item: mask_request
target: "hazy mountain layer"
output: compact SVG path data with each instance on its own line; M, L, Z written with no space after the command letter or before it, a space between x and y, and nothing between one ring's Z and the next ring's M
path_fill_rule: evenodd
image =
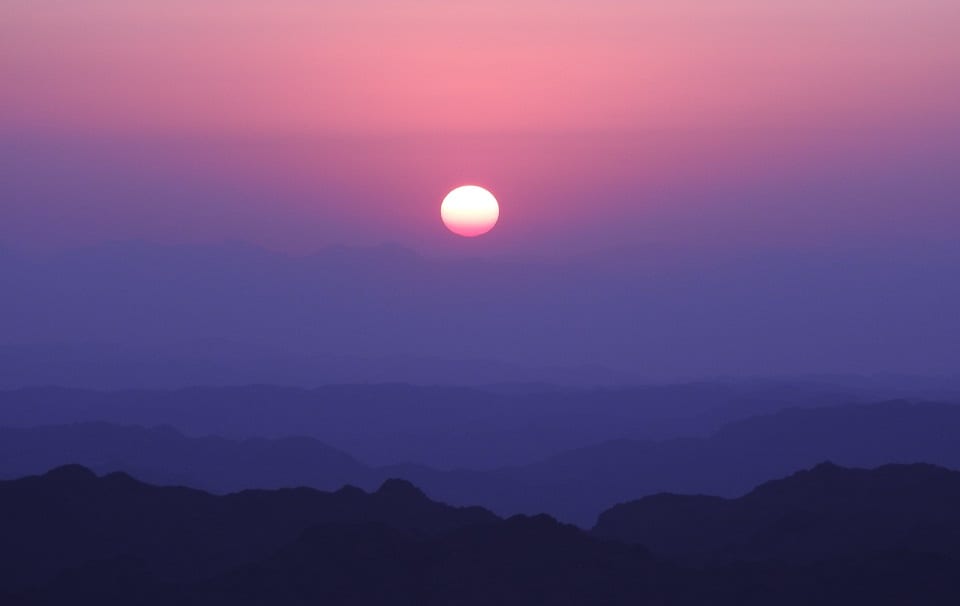
M791 406L821 406L874 399L874 389L846 387L827 382L772 381L692 383L675 385L582 389L513 385L490 388L388 384L330 385L313 389L267 386L214 388L202 387L177 390L133 390L113 392L49 388L0 391L0 426L30 426L96 421L145 426L168 425L192 436L214 435L236 438L310 436L374 465L417 463L442 469L463 467L485 469L532 462L560 452L613 439L653 439L710 433L730 421Z
M304 485L330 490L350 483L370 490L391 476L413 480L433 498L461 505L479 504L503 515L544 512L585 527L591 526L600 512L618 503L664 491L739 496L757 484L825 460L850 465L870 467L890 463L927 462L960 469L960 405L890 402L878 404L787 410L730 424L708 437L657 441L619 440L570 451L530 464L484 471L466 470L442 471L418 465L372 466L312 438L253 439L189 438L169 428L148 429L92 423L45 427L0 429L0 475L10 477L39 472L64 462L80 463L102 472L125 470L153 483L185 485L217 492Z

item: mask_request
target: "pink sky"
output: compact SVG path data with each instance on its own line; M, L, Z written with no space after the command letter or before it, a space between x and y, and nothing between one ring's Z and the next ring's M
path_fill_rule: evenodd
M872 125L887 120L933 119L953 111L960 99L960 44L956 32L960 9L953 0L735 0L655 0L647 3L612 0L492 0L487 2L366 0L319 2L304 0L90 0L82 3L50 0L6 0L0 22L0 75L7 86L0 105L4 126L135 132L347 133L632 130L637 129L838 124Z
M819 238L825 221L836 230L940 234L946 219L956 219L955 182L931 173L958 150L951 142L960 128L960 5L954 0L650 0L490 0L486 2L362 0L345 1L159 0L6 0L0 8L0 125L5 151L18 165L13 180L23 202L6 217L0 241L79 241L114 237L247 239L277 247L391 239L413 245L442 246L436 210L445 191L466 181L486 185L504 202L503 220L493 234L506 250L525 242L604 241L606 233L653 239L723 240L762 232L770 240ZM158 182L175 194L149 204L141 194ZM902 196L877 196L894 190L885 180L900 167ZM906 198L919 181L934 193ZM80 192L86 203L71 203L71 192Z

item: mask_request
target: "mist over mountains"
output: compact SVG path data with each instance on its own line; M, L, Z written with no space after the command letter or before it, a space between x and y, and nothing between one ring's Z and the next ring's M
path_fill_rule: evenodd
M928 465L960 468L960 384L955 365L960 284L947 278L960 266L960 250L951 244L830 253L668 251L654 244L569 258L427 257L400 247L334 248L299 257L242 245L172 246L119 242L41 256L0 249L0 477L11 479L59 468L41 477L0 484L0 530L7 524L0 602L15 604L140 602L189 604L310 603L350 604L547 603L781 604L846 603L869 595L872 605L958 596L954 473ZM858 473L820 462L852 466L927 463Z
M589 528L600 512L614 504L661 492L739 496L757 484L828 459L842 465L871 467L892 463L924 462L960 469L960 405L895 401L886 403L789 409L732 422L710 435L656 440L624 439L607 441L546 456L529 464L516 460L491 469L444 469L406 462L375 466L314 438L257 438L187 437L172 429L112 425L104 422L0 429L0 477L11 478L42 472L65 462L80 463L101 473L124 471L156 484L181 485L222 493L254 488L312 487L331 491L348 484L371 490L387 479L398 477L413 481L431 497L455 505L481 505L502 515L545 513ZM241 407L226 415L245 415Z
M0 601L12 604L260 604L584 604L760 604L955 603L957 570L956 472L929 466L960 468L960 390L954 359L960 289L948 276L958 258L952 249L918 250L881 263L857 255L760 255L746 259L691 257L660 264L653 255L554 260L426 258L401 248L337 249L297 258L245 246L173 247L119 243L48 256L0 255L7 296L0 299L0 478L0 525L5 541ZM651 384L649 377L726 376L734 378ZM840 470L835 465L871 467L910 463L863 473Z
M489 0L478 2L147 0L0 0L0 606L960 606L960 35L960 0L700 1Z
M506 385L494 388L389 384L377 385L332 385L311 389L271 386L154 390L102 391L43 388L0 391L0 426L17 427L99 421L123 425L170 426L190 436L218 436L231 438L304 436L317 439L373 465L417 463L439 469L466 468L485 469L529 463L566 451L613 440L650 440L710 434L729 422L790 407L812 407L874 402L888 398L886 386L866 383L855 388L826 381L773 381L717 382L588 389ZM900 389L916 400L933 391L924 385L910 390L909 385ZM960 401L960 395L946 390L935 390L941 401Z
M15 364L0 384L11 387L41 383L112 388L236 383L267 382L313 386L330 382L396 380L412 382L473 384L504 381L603 384L691 377L833 373L951 374L960 325L953 310L960 306L960 285L944 278L960 268L960 250L948 243L890 250L879 256L855 250L797 254L786 251L715 254L705 250L667 251L655 245L560 259L424 257L404 247L333 248L297 258L241 244L214 246L166 246L121 242L45 255L7 254L0 256L2 339L4 362ZM443 361L491 360L468 365Z
M122 345L92 342L78 343L48 343L0 345L0 388L8 389L44 385L94 389L171 389L198 386L243 386L258 384L310 387L333 384L380 383L405 383L422 385L475 386L506 391L546 390L565 387L632 385L635 381L630 373L596 366L540 367L518 365L487 359L458 360L406 355L384 356L352 356L306 353L220 340L201 340L162 345Z

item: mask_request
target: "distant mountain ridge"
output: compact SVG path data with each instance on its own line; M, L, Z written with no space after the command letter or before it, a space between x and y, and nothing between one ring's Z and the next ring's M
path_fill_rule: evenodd
M486 469L530 463L558 453L614 439L652 439L706 434L731 421L792 406L825 406L867 400L869 392L850 391L826 382L756 381L752 382L716 382L587 389L527 386L517 389L397 384L328 385L311 389L265 385L234 387L199 387L174 390L129 390L112 392L48 387L0 391L0 426L19 427L94 421L147 426L169 425L191 436L215 435L232 438L310 436L376 466L411 462L442 469L461 468Z
M0 428L0 478L39 472L67 461L78 462L102 472L124 470L157 484L181 484L216 492L307 485L330 491L348 483L371 490L390 477L406 478L424 489L431 498L459 505L480 504L502 515L547 513L586 528L594 524L599 513L615 504L662 492L712 494L733 498L766 481L827 459L849 466L872 467L889 463L926 462L960 470L960 405L895 401L877 404L788 410L738 421L707 437L652 441L620 440L569 451L534 463L487 470L438 470L420 465L373 466L311 438L259 439L191 438L168 428L147 429L98 423L28 428Z
M13 478L45 471L68 461L79 463L100 473L123 471L153 484L186 486L218 493L227 493L250 489L270 489L303 486L324 490L336 490L348 484L371 490L388 478L383 473L358 461L351 456L311 438L251 438L240 440L215 437L189 438L170 427L119 426L100 422L31 428L0 428L0 478Z
M870 467L891 463L928 462L960 470L960 405L895 401L884 403L801 409L788 409L735 422L708 436L662 440L616 440L558 454L532 464L503 468L483 473L438 472L421 467L394 467L390 471L425 487L434 498L453 503L480 503L502 513L547 511L561 519L591 526L598 513L610 505L661 492L713 494L729 497L741 495L757 484L828 459L843 465Z
M955 241L902 249L902 254L851 249L824 251L769 250L753 256L641 245L632 253L547 259L527 257L450 258L423 256L399 246L335 247L295 257L237 243L173 246L138 241L112 242L44 255L19 254L0 256L5 295L0 300L0 348L17 345L107 343L115 352L88 348L82 356L49 348L39 354L10 349L0 361L17 371L0 378L0 387L38 383L113 388L150 385L159 387L263 381L311 386L330 381L445 381L447 372L458 381L540 381L593 383L626 370L629 381L662 381L685 377L890 372L956 375L954 309L960 307L960 285L940 277L956 274L960 255ZM407 370L375 361L382 356L422 360L502 360L475 368L441 362L414 363ZM239 351L204 351L203 343L249 343L268 355ZM347 360L373 359L368 375L362 362L324 373L324 356ZM516 369L575 369L568 378L562 370L520 372ZM866 334L876 335L883 348L864 341Z

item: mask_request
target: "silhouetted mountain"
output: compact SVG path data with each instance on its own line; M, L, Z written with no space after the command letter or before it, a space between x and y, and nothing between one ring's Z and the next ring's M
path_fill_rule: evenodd
M159 484L180 485L221 493L257 488L265 489L303 486L332 491L348 484L371 489L388 477L384 474L361 463L349 455L310 438L252 438L237 440L215 437L188 438L168 427L146 429L138 426L117 426L104 423L79 423L69 425L32 428L0 428L0 478L13 478L42 472L66 461L76 462L101 473L122 470L146 481Z
M308 530L298 541L261 564L239 570L212 583L202 600L220 604L238 603L243 604L281 597L287 604L389 604L393 605L450 604L479 605L492 604L567 604L618 603L628 596L658 595L671 577L663 573L672 567L654 561L644 550L592 540L574 527L566 527L545 516L512 518L501 523L471 526L433 538L422 539L384 526L324 527Z
M890 402L878 404L787 410L734 423L708 437L652 441L620 440L566 452L529 465L510 467L483 473L458 471L442 472L414 466L392 467L389 473L407 478L424 487L433 498L452 503L478 503L502 514L548 512L564 520L588 526L593 524L596 515L610 505L661 492L713 494L729 497L740 495L759 483L829 459L843 465L870 466L902 462L927 462L960 469L960 405Z
M739 496L757 484L828 459L844 465L869 467L898 462L926 462L960 469L960 406L930 403L889 402L880 404L787 410L730 424L710 437L652 441L621 440L570 451L530 464L485 471L463 470L444 471L417 465L370 466L310 438L251 439L189 438L169 428L149 429L92 424L49 427L0 429L0 478L39 472L65 461L79 462L99 472L123 470L155 483L184 485L216 492L304 485L329 490L348 483L370 489L390 477L405 477L423 488L434 499L461 505L480 504L502 515L547 513L585 527L592 526L600 512L618 503L661 492L715 494L727 497ZM532 428L513 437L519 441L535 434Z
M217 497L182 489L157 489L120 475L99 478L76 466L57 469L44 476L0 483L0 536L12 538L0 544L0 595L13 604L249 605L416 606L546 605L627 604L750 606L955 604L960 597L960 565L956 541L930 541L920 529L932 520L913 525L923 514L936 515L937 529L955 529L960 521L957 505L959 474L927 466L906 466L868 471L823 466L762 486L743 500L757 499L707 538L725 535L763 548L774 544L776 559L737 559L693 565L662 558L640 546L598 538L544 516L497 519L482 510L455 510L426 500L413 485L393 481L371 496L353 489L330 494L301 491L259 492ZM666 526L652 529L656 541L697 548L695 528L709 525L694 514L711 506L698 497L691 508L653 507ZM798 511L810 537L788 517ZM300 528L310 514L317 523Z
M390 480L372 495L350 486L331 493L302 488L273 491L247 491L218 497L194 489L154 487L120 472L100 477L84 467L70 464L41 475L0 483L0 535L3 539L0 555L0 587L50 579L58 572L90 562L124 558L141 561L151 575L163 580L197 578L260 558L294 540L305 528L324 523L379 523L416 533L436 533L468 524L496 520L492 514L479 508L456 509L428 500L420 491L401 480Z
M842 468L831 463L823 463L811 469L761 485L741 498L729 500L715 497L660 494L616 506L601 515L593 531L594 536L640 543L659 554L687 557L734 560L815 560L874 552L905 550L954 556L960 555L960 473L928 464L888 465L872 470Z
M863 400L867 395L827 383L754 381L699 383L607 389L492 390L462 387L391 384L371 385L331 385L311 390L268 386L106 392L52 388L35 388L0 392L0 426L19 427L96 421L143 426L169 425L189 435L215 435L232 438L310 436L376 466L412 462L434 467L486 469L530 463L558 453L615 439L653 439L710 433L730 421L791 406L824 406Z

